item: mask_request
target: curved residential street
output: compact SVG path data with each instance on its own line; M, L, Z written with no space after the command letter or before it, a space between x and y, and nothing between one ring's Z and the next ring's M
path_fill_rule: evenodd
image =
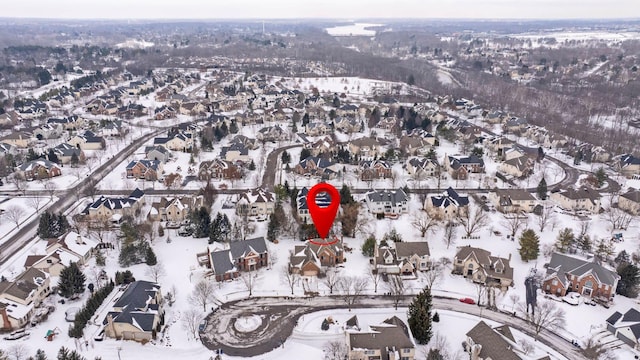
M207 324L204 330L200 334L201 340L206 347L212 350L222 349L223 353L233 356L255 356L266 353L279 346L290 337L298 320L302 315L323 310L348 308L340 296L336 296L309 298L267 297L258 297L235 301L223 304L206 318ZM433 297L433 309L446 310L474 315L508 325L534 338L533 327L523 319L499 312L484 309L477 306L462 303L455 299L439 297ZM570 359L586 359L570 342L549 331L543 330L537 339ZM361 296L360 301L352 308L394 308L393 298L386 296L374 296ZM255 331L245 332L237 331L234 325L239 318L256 314L263 319L262 323ZM400 303L399 307L407 307L414 296L405 296Z

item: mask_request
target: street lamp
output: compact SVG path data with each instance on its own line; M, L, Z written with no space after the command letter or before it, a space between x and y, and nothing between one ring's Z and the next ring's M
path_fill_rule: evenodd
M120 351L121 353L122 347L118 347L117 350L118 359L121 360Z

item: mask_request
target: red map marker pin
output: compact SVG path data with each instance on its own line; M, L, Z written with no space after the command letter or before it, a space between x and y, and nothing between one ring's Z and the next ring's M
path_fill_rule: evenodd
M327 183L319 183L311 188L308 193L306 198L308 209L314 224L319 235L322 239L326 239L336 216L340 201L340 195L337 189L333 186ZM316 198L317 194L323 192L327 192L331 200L330 204L326 207L319 207L316 203Z

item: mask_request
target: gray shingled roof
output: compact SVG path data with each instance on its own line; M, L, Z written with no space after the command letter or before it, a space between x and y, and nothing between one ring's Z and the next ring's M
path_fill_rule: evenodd
M602 266L594 262L590 262L585 260L554 252L547 268L547 277L557 275L563 282L567 281L566 274L575 275L579 277L591 273L602 283L613 286L616 281L619 277L617 273Z
M419 256L430 255L430 252L428 242L424 241L419 242L399 242L395 244L396 248L396 253L399 258L409 257L415 254Z
M389 351L399 351L404 348L414 348L414 345L407 333L406 326L402 321L394 317L384 321L384 325L378 326L371 326L371 332L353 333L349 333L349 341L351 349L380 349L381 353L381 360L389 360Z
M512 344L507 341L503 336L487 325L484 321L481 321L465 334L472 339L475 344L481 345L480 358L487 359L487 358L505 360L522 360L512 349Z
M453 188L449 187L443 194L431 196L432 205L435 207L441 207L446 208L450 206L463 207L468 205L469 201L468 196L460 196Z
M385 190L373 191L366 194L367 198L372 202L386 202L391 201L395 207L395 204L408 201L408 195L401 188L396 190Z

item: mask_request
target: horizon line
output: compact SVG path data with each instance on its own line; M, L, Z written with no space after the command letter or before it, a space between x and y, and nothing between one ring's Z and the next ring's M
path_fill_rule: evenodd
M156 21L299 21L306 20L347 22L382 21L400 21L405 20L438 21L503 21L507 22L516 21L640 21L640 17L603 17L599 18L595 17L586 17L544 18L491 18L487 17L483 18L461 17L368 17L364 18L344 17L282 17L284 18L270 17L263 18L257 17L232 17L210 18L178 17L121 18L111 17L99 18L101 17L78 17L74 18L54 17L8 17L0 16L0 21L5 20L68 21Z

